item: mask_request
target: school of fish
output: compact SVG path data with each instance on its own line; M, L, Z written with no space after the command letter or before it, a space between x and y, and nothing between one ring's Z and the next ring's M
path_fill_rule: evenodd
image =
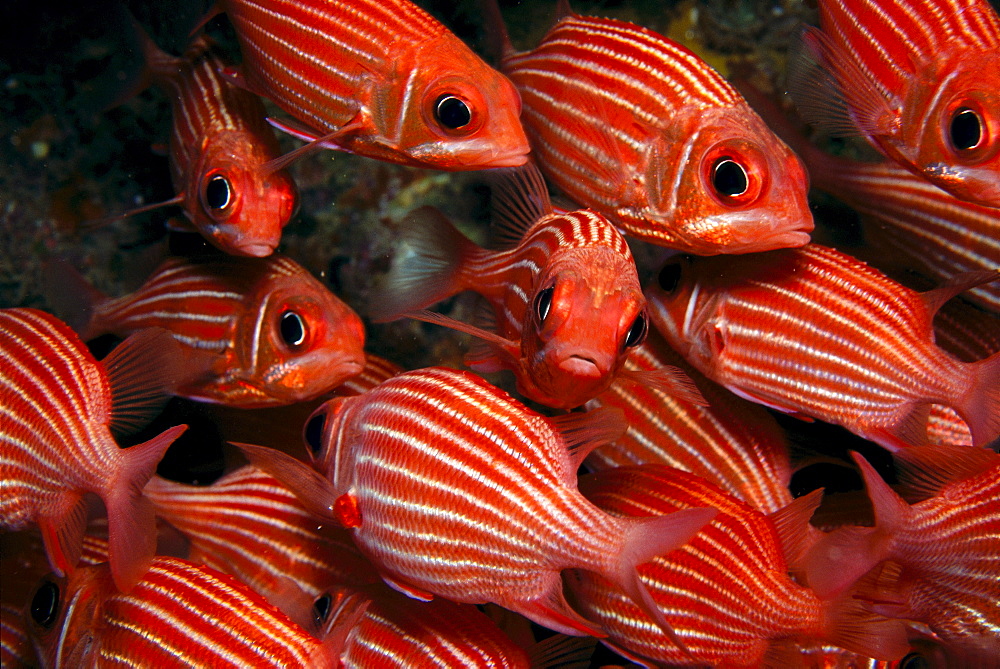
M687 45L638 23L558 4L546 31L517 51L496 0L478 5L486 46L479 53L412 0L217 0L174 56L125 8L116 15L139 66L109 109L142 94L169 99L169 177L175 197L82 224L74 234L95 234L164 206L177 205L167 256L133 269L133 290L110 296L83 276L81 256L42 255L43 298L0 307L0 667L545 667L1000 667L1000 17L988 0L819 0L779 72L746 59L724 74L707 63L696 39ZM339 294L337 282L306 269L320 250L282 243L283 230L322 205L299 194L305 163L346 153L405 172L470 172L489 192L488 227L417 201L399 218L367 304ZM403 320L466 343L464 359L409 369L402 342L372 342L373 325ZM211 34L227 35L239 57L231 61ZM217 446L218 472L197 459Z

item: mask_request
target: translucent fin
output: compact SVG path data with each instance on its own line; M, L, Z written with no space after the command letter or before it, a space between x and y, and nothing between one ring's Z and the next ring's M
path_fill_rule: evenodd
M286 168L297 160L325 149L345 150L340 142L345 138L358 132L364 125L359 121L353 121L325 135L319 135L312 129L298 121L290 119L283 121L269 118L265 119L274 127L293 136L306 141L308 143L265 163L260 168L263 174L271 174Z
M86 528L88 507L85 499L77 493L66 493L59 498L53 509L49 510L37 520L50 565L59 576L67 576L75 569L80 557Z
M908 631L906 624L900 620L887 618L870 611L865 603L848 595L832 603L825 616L825 623L828 630L827 639L836 645L864 656L886 661L900 660L909 652Z
M161 411L169 397L169 392L186 376L191 376L182 369L182 363L186 359L177 340L167 331L159 328L148 328L130 336L101 361L107 374L112 397L112 406L110 428L116 436L136 433Z
M316 516L339 523L338 517L334 509L335 502L339 495L332 483L310 466L284 453L270 448L245 443L229 442L242 452L252 464L274 477L294 493L303 506Z
M659 369L646 371L624 369L618 372L617 378L626 382L631 382L658 390L670 396L698 406L708 406L709 404L695 384L685 372L678 367L667 366Z
M507 361L507 367L500 368L516 368L518 363L521 351L520 343L502 337L495 333L489 332L440 314L426 310L421 310L405 314L406 317L451 328L451 329L474 336L491 346L495 355L503 362Z
M488 180L492 187L492 214L491 245L498 248L513 247L520 243L525 233L538 221L545 216L553 212L546 184L536 165L529 161L525 166L516 168L502 168L487 172Z
M83 222L80 226L81 232L90 232L107 226L119 221L144 213L168 206L177 205L183 205L185 201L185 195L181 193L167 200L138 207L116 214L98 219L95 219Z
M768 515L777 532L786 562L792 571L797 571L796 567L802 558L804 551L820 538L820 532L812 527L809 522L816 510L821 504L824 490L820 488L796 499L781 509Z
M919 294L926 307L930 318L927 326L932 327L933 318L945 303L961 293L978 286L1000 280L1000 269L996 270L988 270L963 273L952 278L944 284L935 289Z
M592 638L567 636L557 634L536 643L527 650L530 669L586 669L591 666L591 660L598 641Z
M961 405L954 407L966 422L972 434L974 447L983 447L1000 437L1000 353L996 353L981 361L967 364L971 366L972 382L962 398Z
M629 427L620 408L601 407L587 412L574 412L552 417L551 420L566 441L572 458L572 469L575 483L575 473L589 453L599 446L612 442L622 437Z
M561 575L557 572L553 572L546 577L548 581L543 597L525 602L503 602L502 605L525 616L535 622L557 632L571 636L595 636L601 638L608 636L601 629L581 616L568 604L563 593Z
M939 495L946 486L984 473L995 467L1000 466L1000 455L988 449L953 446L929 446L925 447L905 449L894 456L895 463L899 474L900 481L909 494L925 499Z

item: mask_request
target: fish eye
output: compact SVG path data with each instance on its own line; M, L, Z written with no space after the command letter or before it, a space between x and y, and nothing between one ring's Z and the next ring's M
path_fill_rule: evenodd
M645 339L648 332L648 322L645 313L640 313L636 318L629 330L626 336L625 343L625 348L632 348L641 344Z
M454 130L460 129L468 125L472 119L472 114L466 102L456 96L448 94L444 94L439 97L434 105L434 117L445 129Z
M972 149L979 145L983 134L983 126L982 121L978 113L972 109L964 107L957 110L951 120L949 128L949 138L954 149L958 151L964 151Z
M50 629L58 618L60 593L58 585L51 581L46 580L35 592L30 605L30 614L33 621L46 629Z
M732 198L740 196L747 192L749 185L749 180L746 169L730 157L726 156L717 160L712 169L711 180L712 186L719 195Z
M676 289L679 284L682 272L680 262L670 262L661 269L658 275L658 284L661 290L667 293L671 293Z
M554 286L550 286L537 294L534 301L534 311L539 323L543 323L550 312L554 293Z
M304 440L310 451L314 457L318 456L322 449L326 415L324 411L319 411L312 416L307 422L304 428L303 435Z
M900 662L899 669L929 669L930 664L926 658L919 652L911 652L904 657Z
M325 593L325 594L316 599L313 605L313 610L314 620L318 625L322 625L326 620L331 611L332 599L331 593Z
M213 210L222 210L230 205L232 198L232 190L228 179L219 173L210 178L205 187L204 196L206 205Z
M306 330L305 325L300 315L293 311L289 310L284 312L281 316L280 323L280 332L282 340L290 347L295 348L299 346L305 341L306 335Z

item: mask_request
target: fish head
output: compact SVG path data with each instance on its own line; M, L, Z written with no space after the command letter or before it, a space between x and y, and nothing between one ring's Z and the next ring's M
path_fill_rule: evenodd
M352 397L338 397L326 401L316 408L304 424L302 433L310 464L333 483L335 489L340 493L348 490L353 482L348 477L349 468L341 460L342 456L350 454L352 446L346 442L349 438L350 407L357 403Z
M538 276L522 332L522 351L527 374L535 386L533 399L552 407L574 409L607 389L624 363L630 350L642 343L648 331L648 317L634 262L631 257L609 248L582 247L555 253L545 271Z
M268 171L264 165L277 154L277 145L271 136L274 151L268 151L265 143L248 144L246 134L233 132L216 135L206 142L197 168L190 171L187 192L191 194L187 213L201 234L213 245L231 255L261 257L270 255L278 246L283 228L296 213L298 205L297 187L286 170Z
M1000 207L1000 53L995 51L964 55L960 58L939 62L939 68L921 79L905 99L898 135L891 138L888 150L891 156L917 172L936 185L963 200L994 208Z
M486 64L451 34L426 41L419 45L410 77L411 94L407 95L399 126L398 144L418 165L449 170L463 170L520 166L526 164L529 148L528 141L520 122L521 100L513 84L503 75Z
M248 296L246 313L239 324L237 344L239 369L232 372L240 384L248 389L245 406L275 406L309 400L330 390L363 370L365 362L364 350L365 332L359 316L303 268L296 266L297 270L287 274L271 274Z
M105 600L117 591L113 583L109 565L105 563L97 566L80 566L68 577L59 577L54 574L46 575L35 588L25 607L24 616L28 633L42 666L57 667L89 666L101 630L100 618Z
M700 255L738 254L801 246L807 243L814 226L807 200L808 177L801 160L764 123L746 104L701 111L696 129L682 141L683 167L675 174L676 183L663 183L665 159L653 160L649 168L662 172L660 177L647 177L647 183L659 183L659 203L673 203L673 208L653 207L656 219L671 220L679 242L670 246Z

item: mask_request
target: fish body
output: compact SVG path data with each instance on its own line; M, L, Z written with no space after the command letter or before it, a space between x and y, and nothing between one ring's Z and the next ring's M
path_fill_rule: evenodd
M867 265L839 251L813 244L807 247L727 260L678 258L667 262L660 272L657 284L647 290L652 321L672 346L705 375L739 395L781 411L801 414L837 424L893 450L926 442L927 412L932 403L954 408L968 424L976 445L984 445L1000 434L1000 356L965 364L934 345L931 317L943 301L965 288L995 278L994 274L976 275L922 295L903 287Z
M988 207L1000 207L1000 17L987 0L939 0L884 3L873 0L825 0L819 3L821 31L814 28L806 33L806 43L833 78L839 95L827 95L845 105L847 120L881 152L955 196Z
M655 330L629 357L625 368L640 371L652 371L668 366L678 366L693 379L707 402L707 407L657 389L639 384L616 385L587 404L588 408L609 407L622 409L630 429L619 438L594 450L587 458L586 465L593 470L648 464L666 465L698 475L765 514L775 512L793 502L788 487L792 473L786 437L774 419L762 408L735 396L704 378L665 343Z
M129 356L146 356L161 363L156 348L170 350L171 338L147 333L126 342L99 364L76 335L66 324L47 313L32 309L0 309L0 477L5 492L0 500L0 526L6 531L23 529L33 524L39 525L52 569L64 575L72 571L80 553L87 512L85 494L94 493L105 502L110 523L112 569L117 586L127 589L145 570L156 546L153 510L141 492L168 446L187 428L179 425L140 445L122 450L110 431L121 405L115 408L109 374L128 381ZM157 383L155 377L136 377L130 379L140 384Z
M174 558L155 557L151 567L129 595L115 591L106 565L80 567L69 579L44 578L25 612L32 640L45 667L99 666L120 661L131 666L183 667L198 666L229 667L336 667L343 639L333 631L321 642L237 580L215 570Z
M714 513L708 509L647 521L649 525L613 519L583 499L575 487L577 466L553 420L536 413L473 374L442 368L430 368L397 375L364 395L332 400L317 411L306 426L307 443L320 475L275 450L241 446L252 461L281 479L297 482L300 496L318 512L350 526L357 547L369 557L389 584L414 597L430 600L435 594L461 603L496 603L554 630L573 635L601 633L577 614L564 601L560 571L573 566L597 571L622 584L634 597L650 603L634 580L634 565L660 546L681 544ZM583 450L623 429L614 412L566 416L561 424Z
M834 640L856 651L898 658L906 652L904 625L866 615L851 601L828 608L811 590L796 583L789 575L789 562L774 520L727 494L701 477L665 466L649 465L607 470L581 478L581 491L603 510L624 517L648 516L708 505L720 511L713 521L687 544L638 567L642 579L691 655L686 657L649 623L649 618L610 583L596 574L576 572L567 579L574 603L608 632L607 642L629 654L664 665L761 666L771 642L792 637ZM803 506L795 512L800 532L805 529L818 500L798 500Z
M325 146L400 164L449 170L464 170L523 165L529 146L518 119L520 104L517 92L508 80L491 68L439 22L409 0L374 1L319 0L297 1L222 0L220 4L235 28L244 59L236 78L247 89L270 99L299 122L288 128L303 139L321 139Z
M815 545L807 556L806 569L810 585L823 597L832 597L881 564L895 565L896 569L885 569L871 589L855 594L875 611L924 622L945 643L983 661L995 663L1000 654L1000 600L997 596L997 575L1000 571L1000 553L997 538L1000 534L1000 456L987 449L933 446L908 449L896 456L905 488L921 500L909 505L887 486L861 455L854 455L865 481L875 512L875 527L852 527L835 530Z
M689 50L653 32L628 22L569 14L558 21L534 50L504 56L501 68L516 85L524 104L522 119L532 145L532 153L547 179L575 202L606 215L629 234L644 241L697 254L745 253L807 244L814 223L806 201L807 178L799 159L775 136L724 78Z
M187 398L245 408L289 404L319 396L362 370L364 363L364 329L359 316L300 265L287 257L275 255L264 259L231 257L196 259L171 258L161 264L137 291L119 298L99 300L92 307L88 323L80 330L86 339L106 332L122 336L141 328L160 327L167 330L194 355L201 369L173 392Z
M224 65L206 36L197 38L183 58L175 58L161 51L140 29L139 33L149 71L148 77L170 100L173 118L170 140L170 165L172 180L185 214L191 225L210 243L228 254L259 257L271 255L279 244L282 230L297 210L298 193L294 182L286 170L271 170L268 164L282 155L273 130L267 123L263 103L258 97L234 85L223 76Z

